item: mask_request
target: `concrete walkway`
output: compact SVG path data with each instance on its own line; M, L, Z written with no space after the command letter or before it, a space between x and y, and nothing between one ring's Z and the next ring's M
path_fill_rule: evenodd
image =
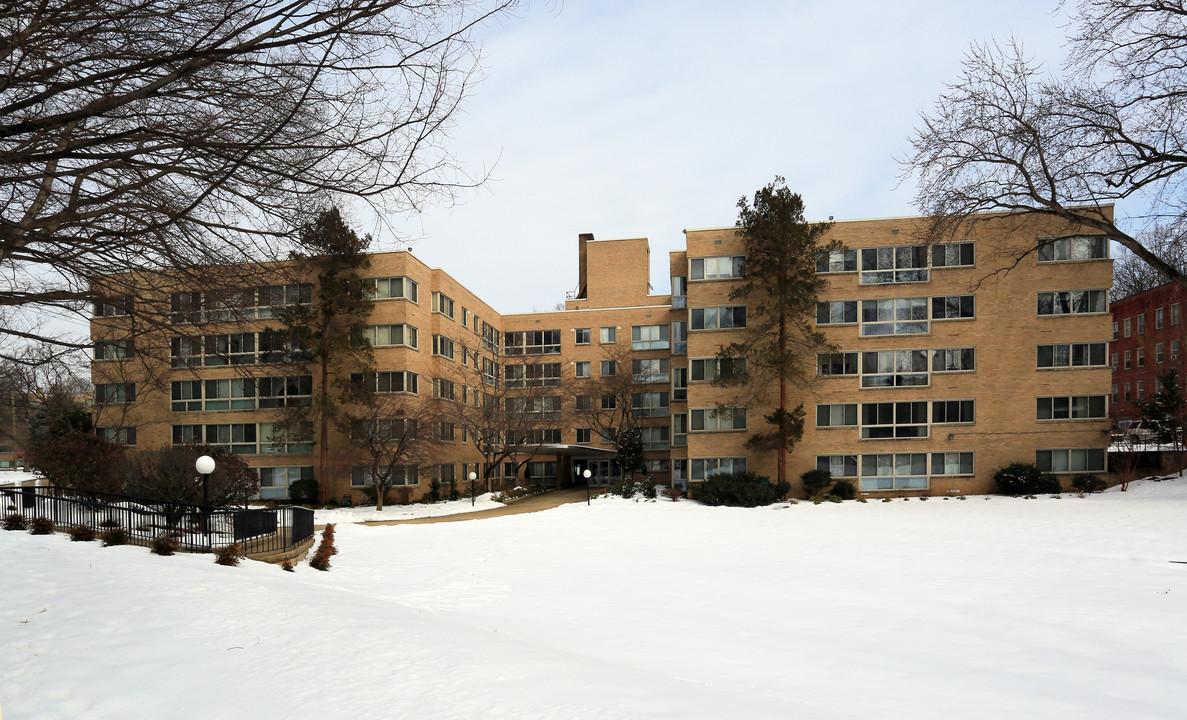
M516 514L536 512L557 507L564 504L574 503L587 500L586 489L582 487L547 492L518 500L502 507L475 512L400 520L376 521L369 521L358 523L364 525L385 525L416 524L465 521ZM605 491L594 488L594 495Z

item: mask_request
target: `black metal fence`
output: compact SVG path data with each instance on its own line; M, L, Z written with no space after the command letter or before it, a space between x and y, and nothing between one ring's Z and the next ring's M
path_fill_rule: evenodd
M271 508L217 508L103 493L79 492L61 487L0 488L0 514L16 512L30 518L49 517L60 530L81 524L100 533L113 528L122 528L132 541L147 543L161 535L173 535L184 550L196 552L209 551L237 542L250 554L287 550L312 537L314 533L314 512L306 508L287 506Z

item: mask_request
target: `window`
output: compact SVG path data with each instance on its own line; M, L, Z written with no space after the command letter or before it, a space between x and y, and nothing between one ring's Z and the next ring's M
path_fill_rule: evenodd
M102 298L93 302L93 317L127 316L133 307L133 299L131 295L117 296L119 297Z
M204 353L203 364L207 366L218 366L252 364L257 362L256 347L256 333L241 333L221 334L204 336L203 349Z
M861 439L923 438L928 436L928 403L924 401L906 402L861 403Z
M928 488L927 469L927 453L887 453L885 454L869 454L861 456L861 474L859 486L861 491L924 489Z
M966 319L975 317L975 303L973 295L960 295L956 296L932 297L932 320L955 319Z
M540 419L559 419L561 411L561 399L557 397L541 397L525 398L520 397L516 398L506 398L505 403L507 412L526 417Z
M1104 259L1108 257L1108 242L1104 236L1077 236L1050 240L1039 246L1037 253L1038 262L1053 262L1098 259Z
M668 358L648 358L632 360L632 376L633 382L645 384L652 383L668 383L670 378Z
M818 353L818 376L850 376L858 374L858 364L859 352L838 352L836 353Z
M687 343L689 327L689 323L684 321L672 322L672 337L673 341L672 354L677 355L687 355Z
M351 373L351 383L362 384L366 390L380 394L406 392L414 394L418 393L418 374L407 371L389 371L363 374L359 373Z
M600 343L605 344L612 344L616 342L616 327L600 327Z
M713 381L719 378L735 378L746 374L746 360L742 358L705 358L690 360L690 382Z
M827 471L834 477L839 478L857 477L858 455L821 455L817 457L817 469Z
M455 360L455 344L453 340L444 336L438 335L432 335L432 354L452 360Z
M850 324L858 322L858 306L857 301L831 301L817 303L817 324L821 325L828 324Z
M1124 359L1124 369L1128 370L1131 369L1132 363L1131 358L1132 354L1130 350L1125 350L1123 355Z
M1112 385L1111 399L1113 403L1117 403L1119 400L1119 388L1117 384Z
M861 336L871 336L925 334L929 331L927 298L901 298L897 299L869 300L861 300Z
M591 375L591 361L579 361L575 363L575 376L579 378L589 378Z
M689 279L693 281L704 280L741 278L743 273L744 255L715 257L690 258L690 266Z
M1155 311L1155 330L1162 329L1164 325L1164 308L1157 308Z
M645 426L640 428L644 451L664 451L670 449L669 434L669 428L666 426Z
M1179 340L1170 340L1170 361L1177 361L1179 358Z
M1170 311L1170 325L1178 325L1180 321L1180 314L1179 303L1171 304Z
M273 317L286 307L311 304L312 300L312 283L292 283L290 284L260 287L257 291L256 300L255 316L261 319L265 319Z
M1037 410L1036 415L1036 420L1103 419L1107 417L1106 402L1106 395L1087 395L1079 396L1038 397L1036 403Z
M1111 358L1111 363L1110 367L1114 372L1118 369L1119 365L1118 363L1119 355L1118 353L1112 353Z
M693 308L689 310L689 329L693 331L702 330L714 330L746 327L746 306L724 306L719 307Z
M575 344L582 345L590 343L590 328L579 328L575 330Z
M817 257L816 268L816 273L829 273L852 272L857 271L857 249L839 249L823 253Z
M95 427L96 434L113 444L128 446L135 446L137 441L135 427Z
M416 282L406 277L389 277L387 278L378 278L371 280L374 299L380 300L385 299L406 299L417 303L418 286Z
M437 423L437 436L439 441L444 442L454 442L456 435L456 427L454 423L445 421L441 421Z
M203 440L202 425L198 424L189 424L185 425L172 425L172 444L182 444L201 443Z
M932 424L950 424L971 423L975 422L974 415L974 400L957 400L953 401L932 401Z
M1131 384L1127 382L1124 386L1124 398L1125 402L1130 402L1132 399Z
M891 387L924 386L929 385L928 364L928 350L887 350L887 351L862 352L861 387Z
M498 382L500 375L500 366L492 358L481 358L482 370L482 379L483 383L493 385Z
M649 472L670 472L670 460L666 459L646 459L644 462L645 469Z
M309 406L312 402L312 375L304 375L300 376L268 377L255 379L259 408L275 408L301 406ZM232 382L232 409L236 406L237 390ZM246 384L243 389L243 397L249 397Z
M509 364L504 367L504 378L507 388L534 387L555 387L561 385L561 363L531 363L529 364Z
M689 460L690 468L690 480L702 480L723 473L737 473L746 471L747 461L745 457L723 457L719 458L695 458Z
M1112 325L1113 329L1113 333L1112 338L1114 341L1118 340L1119 334L1118 325L1118 321L1113 321Z
M1144 348L1136 348L1136 367L1141 368L1145 366L1145 355Z
M845 403L841 404L817 404L817 428L832 427L857 426L858 405L854 403Z
M1107 290L1077 290L1073 291L1039 292L1037 311L1039 315L1084 314L1091 313L1103 313L1108 311ZM1139 333L1144 326L1139 322Z
M105 341L101 340L94 343L94 359L97 361L112 360L123 360L131 358L135 355L134 341L130 338L126 339Z
M1145 317L1144 313L1137 315L1137 321L1136 325L1137 329L1137 334L1141 335L1145 333Z
M456 400L456 386L454 382L450 380L442 378L434 378L432 383L433 385L433 397L450 400Z
M509 356L518 355L557 354L561 353L561 330L545 330L541 331L504 332L504 354Z
M367 420L354 420L350 427L350 438L358 440L369 440L390 441L399 440L406 437L417 437L417 423L415 419L399 417L390 417Z
M949 372L967 372L975 370L975 348L962 348L938 349L932 350L932 373Z
M1106 367L1106 353L1107 343L1081 343L1037 345L1037 368L1094 367ZM1126 367L1128 368L1128 351L1126 351Z
M418 345L418 329L408 324L392 324L390 325L373 325L368 327L366 334L372 345L376 347L403 346L416 349Z
M592 400L591 396L585 395L577 395L575 398L575 406L577 411L587 411L591 409L592 405Z
M898 246L894 247L864 248L860 251L861 266L860 284L879 284L917 282L923 282L929 280L928 261L928 248L924 246Z
M671 415L672 423L672 445L676 447L687 447L687 435L689 431L688 418L688 413L675 413Z
M177 292L170 295L170 320L171 324L192 323L201 321L202 297L201 292Z
M500 333L495 327L483 321L481 324L482 329L481 334L483 347L490 352L495 353L499 352ZM557 352L559 352L559 331L557 331L556 342ZM475 322L476 326L478 322L476 316Z
M1105 449L1052 449L1052 450L1036 450L1036 465L1041 471L1057 473L1064 472L1100 472L1105 470Z
M669 412L669 394L665 392L632 393L632 413L637 417L652 417L667 416Z
M463 307L461 309L461 319L460 321L463 328L465 328L469 325L470 312L467 308Z
M685 367L672 368L672 402L682 402L687 400L688 374L688 369Z
M293 482L300 480L310 480L314 478L314 468L310 466L284 466L280 467L259 467L260 485L259 498L264 499L284 499L289 497L289 488Z
M94 385L94 403L99 404L123 404L135 402L135 383L102 383Z
M1136 400L1140 401L1144 399L1144 380L1136 380Z
M747 418L745 408L734 408L728 411L719 412L715 409L693 409L689 411L690 431L719 431L742 430L746 429Z
M252 378L235 378L233 379L216 379L203 381L204 395L203 409L210 411L256 409L256 381Z
M931 454L931 474L937 476L966 475L974 475L973 452L940 452Z
M203 384L201 380L191 380L187 381L172 381L171 386L171 409L175 412L198 411L202 410L202 390Z
M602 360L600 366L600 373L602 377L606 377L615 376L617 371L617 362L613 360Z
M225 424L208 424L204 426L204 443L211 445L220 445L227 448L234 454L255 454L259 453L258 426L254 423L229 423Z
M663 325L632 326L632 350L652 350L669 348L669 325Z
M600 405L603 410L609 410L617 408L617 398L613 395L602 395Z
M1163 364L1164 360L1164 350L1163 352L1164 344L1162 343L1157 343L1155 347L1155 355L1157 364Z
M672 276L671 278L672 298L673 296L672 304L674 308L680 308L685 307L687 291L687 276Z
M431 298L431 308L432 312L441 314L452 320L455 316L455 303L450 297L440 292L433 292Z
M1125 318L1123 321L1123 333L1125 338L1129 338L1131 335L1131 318Z
M971 242L953 243L932 244L931 249L932 268L971 266L975 264L975 243Z
M414 486L419 484L418 475L418 470L417 466L399 465L391 466L386 465L378 467L380 477L388 476L388 486ZM375 485L371 468L357 465L352 467L351 476L351 487L366 487Z
M589 428L576 428L576 444L588 444L592 442L592 430Z

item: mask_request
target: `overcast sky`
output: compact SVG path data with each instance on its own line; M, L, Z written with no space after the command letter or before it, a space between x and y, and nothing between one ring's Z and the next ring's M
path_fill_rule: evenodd
M962 57L972 40L1019 38L1030 55L1057 71L1063 56L1063 15L1056 13L1056 0L841 2L734 2L573 0L551 3L538 0L527 9L481 31L486 77L466 103L449 148L472 173L493 167L493 178L480 189L462 194L454 208L432 207L409 217L388 217L386 226L359 219L383 249L411 246L418 258L445 270L503 313L550 310L577 286L577 234L591 231L598 239L648 237L655 293L668 293L667 252L683 247L683 229L734 225L737 200L783 174L790 189L803 196L810 219L853 219L915 214L913 184L898 186L899 164L921 111L930 110L945 84L958 78Z

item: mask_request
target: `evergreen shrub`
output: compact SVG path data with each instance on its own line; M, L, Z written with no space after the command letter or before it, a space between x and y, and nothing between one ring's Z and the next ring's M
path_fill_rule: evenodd
M704 505L715 506L755 507L769 505L778 501L790 491L790 486L787 482L771 483L769 479L751 472L723 473L715 475L698 484L695 497Z

